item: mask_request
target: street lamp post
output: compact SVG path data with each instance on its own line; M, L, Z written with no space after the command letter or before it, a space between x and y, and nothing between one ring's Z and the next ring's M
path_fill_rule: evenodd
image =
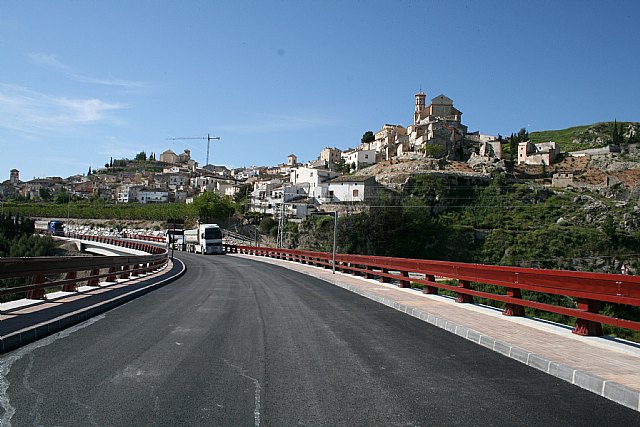
M332 267L332 274L335 274L336 258L336 244L337 230L338 214L337 210L333 212L334 214L334 225L333 244L333 248Z

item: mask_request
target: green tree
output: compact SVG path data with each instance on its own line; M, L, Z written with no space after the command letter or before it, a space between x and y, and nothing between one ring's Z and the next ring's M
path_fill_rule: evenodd
M71 198L69 194L69 193L64 190L63 190L59 192L57 192L54 196L54 202L57 204L64 204L69 202Z
M528 140L529 140L529 135L527 130L525 129L527 128L522 128L518 131L517 138L518 142L524 142Z
M50 189L45 187L40 187L39 192L39 196L42 200L46 201L50 201L52 197L52 195Z
M445 147L439 144L425 144L423 150L425 154L426 155L430 157L440 158L446 154L446 150Z
M362 144L363 143L366 143L375 141L375 136L373 132L371 131L366 131L363 135L361 139Z
M266 217L260 221L259 227L258 227L261 233L268 234L275 227L277 227L277 223L273 218L269 217Z
M614 221L612 216L611 215L607 215L607 216L601 227L602 231L610 241L615 243L617 241L616 234L616 229Z
M509 138L509 148L512 160L517 157L517 148L518 142L514 133L512 133Z
M193 206L201 223L208 222L212 222L216 220L227 219L233 214L234 210L233 204L230 198L226 196L221 196L212 192L205 192L194 200Z
M147 160L147 156L145 151L141 151L140 153L136 154L135 159L133 160L138 161L145 161Z
M335 168L337 172L345 174L349 173L350 167L349 169L346 165L346 162L344 158L340 158L336 164Z
M612 142L614 145L618 143L619 136L618 131L617 124L617 120L614 120L613 129L612 127L611 136Z

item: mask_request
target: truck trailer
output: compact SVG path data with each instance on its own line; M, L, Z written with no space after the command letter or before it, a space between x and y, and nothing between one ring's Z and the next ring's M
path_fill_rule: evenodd
M222 239L222 229L216 224L200 224L198 228L192 229L184 230L184 242L185 250L192 253L211 254L223 254Z
M65 236L64 222L57 220L45 221L47 220L37 220L34 225L35 227L35 232L39 234L47 234L57 236Z

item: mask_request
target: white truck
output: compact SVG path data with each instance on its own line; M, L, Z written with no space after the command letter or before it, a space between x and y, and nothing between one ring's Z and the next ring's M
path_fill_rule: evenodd
M180 229L167 229L165 233L165 239L167 247L176 249L181 250L184 246L184 230Z
M198 228L192 229L184 230L184 240L185 250L189 252L205 254L223 254L222 239L222 229L216 224L200 224Z

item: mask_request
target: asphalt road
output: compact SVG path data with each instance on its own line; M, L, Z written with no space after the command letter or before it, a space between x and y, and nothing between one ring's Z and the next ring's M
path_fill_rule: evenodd
M640 425L640 414L507 358L416 319L319 280L272 265L230 256L200 256L180 253L189 270L181 279L72 329L0 357L0 425L128 425L234 425L332 425L543 425Z

